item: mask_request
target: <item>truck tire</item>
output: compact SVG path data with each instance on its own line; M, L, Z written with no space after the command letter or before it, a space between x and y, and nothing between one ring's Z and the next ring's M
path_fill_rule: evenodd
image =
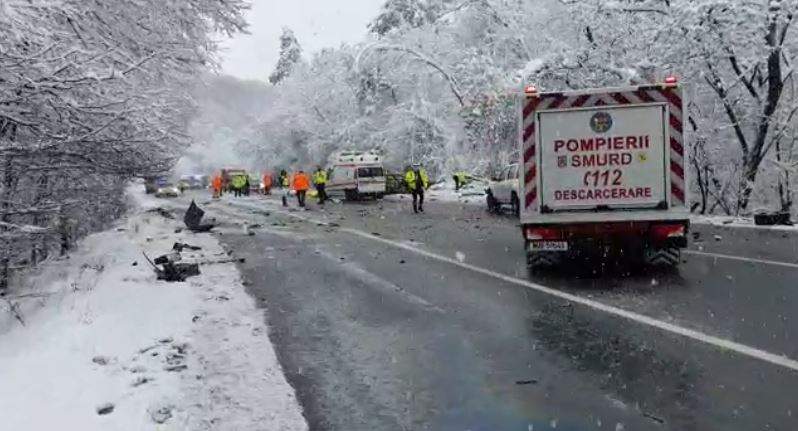
M516 193L514 192L513 191L511 198L511 205L513 213L516 217L520 217L520 202L518 197Z
M487 191L486 197L487 209L489 213L499 213L500 208L500 204L498 202L493 196L491 191Z
M345 200L350 201L356 201L359 199L359 195L357 191L355 190L345 190Z

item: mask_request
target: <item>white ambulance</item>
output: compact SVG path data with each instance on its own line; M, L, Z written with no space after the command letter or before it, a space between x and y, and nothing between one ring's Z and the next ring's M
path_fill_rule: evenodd
M373 150L369 151L342 151L331 155L332 168L329 174L326 189L328 196L342 196L347 200L358 200L368 197L379 199L385 195L386 189L386 179L382 156L379 152Z
M617 252L633 258L644 258L646 263L679 264L680 249L686 247L689 224L688 187L685 162L683 92L677 81L670 77L664 83L631 87L565 92L540 93L532 86L526 88L520 114L520 221L526 245L528 263L533 267L557 262L563 255L590 255L603 256Z

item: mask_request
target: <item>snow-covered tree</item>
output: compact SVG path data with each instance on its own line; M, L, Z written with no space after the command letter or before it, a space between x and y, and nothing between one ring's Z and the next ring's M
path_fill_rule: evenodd
M274 70L268 79L271 83L276 85L291 75L297 63L301 61L302 49L293 31L285 26L279 39L280 43L280 49L279 58Z
M126 179L168 171L188 142L185 126L194 111L187 85L202 71L214 66L215 35L237 32L246 26L241 15L246 6L243 0L190 0L178 3L155 0L110 3L100 0L6 0L0 3L0 242L0 291L6 286L10 267L27 265L47 257L53 248L67 249L77 237L110 221L123 209L123 189Z
M535 83L546 91L647 83L675 74L687 88L687 153L697 212L747 213L757 205L791 210L796 183L794 142L798 101L795 97L793 65L798 40L793 27L796 0L768 0L745 2L738 0L387 0L369 26L370 34L362 43L313 54L310 64L300 66L275 89L275 112L265 117L260 129L262 139L249 142L264 147L264 154L301 154L293 163L323 159L333 150L350 147L382 148L394 169L420 157L434 173L464 168L483 175L509 160L517 159L517 97L524 83Z

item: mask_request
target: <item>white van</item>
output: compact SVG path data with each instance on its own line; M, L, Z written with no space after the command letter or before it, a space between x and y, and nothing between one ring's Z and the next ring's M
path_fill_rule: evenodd
M382 162L382 157L379 153L372 151L363 152L359 151L343 151L332 156L333 166L329 175L326 190L329 196L342 196L349 200L357 200L365 197L382 198L386 190L385 171Z

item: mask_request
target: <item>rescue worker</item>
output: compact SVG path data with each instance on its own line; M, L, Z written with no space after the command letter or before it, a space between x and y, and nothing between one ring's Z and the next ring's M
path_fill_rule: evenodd
M243 194L249 197L251 185L249 175L246 175L245 178L245 182L243 186Z
M453 176L454 184L455 182L455 191L459 191L460 189L461 188L465 186L467 179L467 175L464 171L460 170L462 171L456 171Z
M282 189L283 194L282 197L282 203L284 207L288 207L288 198L290 191L290 180L288 175L285 170L281 170L279 177L279 184Z
M301 207L305 207L305 197L310 185L310 182L307 175L301 169L294 175L293 182L293 188L296 192L298 204Z
M222 193L222 179L220 175L215 175L212 181L213 194L213 198L217 199L221 197Z
M313 175L313 183L318 195L318 199L319 205L324 205L324 203L327 199L326 191L325 191L327 179L327 172L321 166L317 166L317 168Z
M271 173L265 173L262 178L263 188L263 192L266 196L271 194L272 182L272 177Z
M232 180L232 185L234 192L234 197L240 197L247 182L247 181L244 175L236 175Z
M408 190L412 194L413 200L413 207L414 213L423 212L424 190L429 187L429 181L427 173L419 163L415 163L407 171L405 175L405 180Z

